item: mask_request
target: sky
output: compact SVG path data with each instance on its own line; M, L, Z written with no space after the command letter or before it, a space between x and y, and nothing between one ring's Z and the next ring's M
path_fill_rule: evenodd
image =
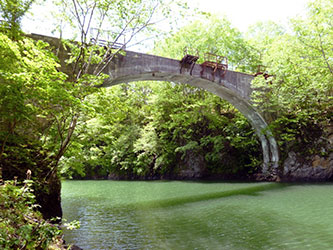
M240 30L240 31L245 32L249 26L261 21L266 21L270 20L283 25L287 25L289 19L298 15L304 14L306 6L307 0L182 0L187 1L189 6L194 8L196 7L203 11L214 13L218 15L225 16L231 21L232 25ZM51 9L50 5L47 4L51 2L50 0L46 0L46 7L34 6L31 12L34 13L34 17L25 18L22 23L23 25L23 30L27 33L34 33L48 35L58 36L58 33L53 34L51 33L52 29L50 23Z
M308 0L189 0L189 4L196 6L201 10L221 15L225 15L230 22L241 31L245 32L249 26L261 21L268 21L270 20L283 25L287 24L289 19L297 15L301 15L305 13L305 10Z

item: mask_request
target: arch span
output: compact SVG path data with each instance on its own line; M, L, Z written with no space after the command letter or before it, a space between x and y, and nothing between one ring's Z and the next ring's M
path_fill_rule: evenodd
M279 160L278 147L275 139L267 128L268 125L260 114L251 104L251 82L254 76L238 72L227 70L223 76L217 74L213 76L211 68L207 67L202 71L201 65L195 64L194 67L182 68L180 61L163 57L128 51L124 51L124 53L117 54L105 68L103 73L110 75L101 87L109 87L117 84L138 81L167 81L187 84L204 89L218 96L232 104L236 108L249 120L257 135L261 142L263 154L263 168L262 172L265 174L277 174L278 162ZM29 36L36 40L43 40L56 48L60 48L58 55L62 65L61 70L67 72L68 65L63 60L68 56L68 52L59 46L60 40L56 38L35 34L30 34Z
M262 172L265 174L277 174L279 156L278 151L278 147L275 139L267 129L267 124L260 114L251 104L250 100L251 92L251 82L254 76L246 74L232 71L228 71L221 77L218 73L214 76L211 69L207 67L203 73L201 65L196 64L192 69L188 68L181 68L180 61L172 59L129 51L125 51L125 55L119 55L112 60L109 65L105 68L104 72L110 76L101 87L109 87L117 84L138 81L167 81L187 84L204 89L218 96L232 104L236 108L248 119L255 130L257 135L261 142L263 154L263 168Z

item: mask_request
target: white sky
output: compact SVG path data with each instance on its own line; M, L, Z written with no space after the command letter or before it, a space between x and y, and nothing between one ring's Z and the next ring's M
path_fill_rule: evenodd
M271 20L280 24L285 25L288 23L288 19L294 17L299 14L303 14L305 11L306 4L309 0L182 0L188 2L189 6L193 7L197 7L201 10L214 13L222 16L226 16L228 20L230 20L233 26L239 29L240 31L245 32L249 26L254 24L259 21L266 21ZM23 20L23 30L28 33L35 33L47 35L52 35L51 32L53 28L50 20L52 19L51 14L50 0L45 0L46 3L44 7L36 6L32 9L34 16ZM182 26L187 24L181 23ZM54 36L58 36L57 32Z
M188 0L190 5L198 6L202 10L218 14L224 15L231 21L232 25L236 27L241 31L246 31L249 26L261 21L266 21L270 20L280 24L285 25L288 23L288 19L300 14L304 14L308 0Z

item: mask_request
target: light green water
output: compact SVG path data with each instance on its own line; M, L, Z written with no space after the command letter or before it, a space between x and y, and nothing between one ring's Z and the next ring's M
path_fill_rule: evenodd
M189 182L174 181L166 182L158 181L154 182L100 181L64 181L62 189L62 202L64 217L69 220L80 220L81 228L75 231L65 231L65 238L67 242L76 244L85 250L95 249L236 249L333 249L333 184L319 184L297 185L270 183L235 183Z

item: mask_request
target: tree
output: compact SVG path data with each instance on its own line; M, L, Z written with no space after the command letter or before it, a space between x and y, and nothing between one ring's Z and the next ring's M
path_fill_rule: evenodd
M4 177L9 180L15 175L23 178L27 169L32 169L33 178L37 179L37 202L42 205L42 211L45 217L61 216L60 197L60 182L58 174L58 163L71 144L80 116L91 111L89 95L100 90L96 86L102 83L105 78L103 70L114 57L141 31L145 28L151 29L153 15L157 9L157 4L162 1L137 1L133 0L125 1L80 1L61 1L67 11L63 17L77 28L80 36L80 41L64 41L56 49L40 41L34 41L26 37L8 36L4 28L0 34L0 114L0 167L3 167ZM20 19L33 1L20 2L6 1L7 5L2 5L1 14L9 20L15 22L15 27L19 27ZM106 21L115 23L116 40L112 43L101 44L101 40L106 38L103 30ZM130 38L119 47L116 46L117 39L130 31ZM67 55L58 60L53 53L64 49L68 50ZM87 36L92 24L97 25L95 36ZM66 73L59 72L63 67L67 67Z
M0 24L0 28L4 31L10 31L11 37L12 39L16 38L19 34L20 30L20 23L22 19L22 18L30 8L33 3L36 0L4 0L0 2L0 16L3 20Z
M31 169L39 187L40 194L37 194L37 200L43 204L42 211L46 211L46 202L41 200L41 194L45 192L51 194L55 188L60 193L60 188L55 169L64 142L63 137L67 132L59 121L61 117L71 114L72 110L78 109L84 105L75 98L78 88L73 88L72 83L66 81L66 75L56 70L59 65L54 55L45 48L49 45L42 42L38 42L22 37L19 41L14 41L4 34L0 34L1 65L0 70L0 111L1 115L0 122L0 165L3 169L5 178L10 179L15 175L23 178L27 169ZM49 189L43 187L47 182ZM55 184L52 188L50 183Z
M265 22L259 22L254 25L250 26L246 34L245 38L249 45L251 55L251 63L254 67L260 65L264 66L263 59L273 42L277 42L282 35L286 33L285 28L271 21ZM259 70L258 68L254 70Z
M216 16L202 16L201 19L197 20L186 26L181 28L181 30L170 36L164 41L160 41L156 43L155 52L161 55L166 55L173 58L178 58L182 56L185 48L186 47L193 50L192 53L199 52L200 57L198 63L203 62L204 58L204 53L211 53L228 57L229 69L235 70L239 70L243 72L253 72L252 60L253 58L250 52L250 48L240 31L235 28L226 18L220 18ZM174 48L171 50L167 48Z
M291 31L289 32L278 34L276 38L268 42L262 60L263 64L268 65L268 71L275 77L262 81L258 81L256 86L265 91L256 91L254 97L269 118L273 131L279 142L283 155L287 154L290 146L298 143L304 152L306 144L311 148L315 137L320 136L325 127L331 123L333 100L332 98L333 84L332 61L333 56L332 45L333 38L332 27L332 18L333 8L332 1L326 0L309 2L308 7L308 12L306 18L296 18L291 21ZM257 37L255 40L262 39Z
M77 0L71 1L65 0L61 0L58 5L63 8L64 15L60 17L69 23L76 34L80 37L78 42L65 42L70 51L70 56L67 61L68 67L71 67L68 80L84 88L94 87L102 83L108 76L103 73L105 69L113 58L125 48L138 34L144 30L152 31L154 22L153 19L156 12L166 15L170 7L165 1L160 0L142 1L131 0L125 1L85 0ZM73 112L67 127L67 136L65 136L57 159L57 163L68 147L80 115L80 112ZM84 101L85 97L92 92L85 93L80 90L77 97L80 101ZM106 27L112 22L112 29L106 30ZM177 1L173 4L179 4Z

